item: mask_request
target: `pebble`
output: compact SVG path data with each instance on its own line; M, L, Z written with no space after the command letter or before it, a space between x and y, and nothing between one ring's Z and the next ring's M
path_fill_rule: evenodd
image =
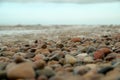
M76 57L78 61L83 61L86 56L88 56L88 54L86 53L80 53L82 54L78 54Z
M110 71L114 69L112 66L108 66L103 68L99 70L98 69L98 73L105 74Z
M46 68L45 66L45 68L41 70L37 70L36 73L38 76L44 75L45 76L48 78L49 78L55 75L55 73L52 68L47 66Z
M74 42L80 42L82 40L79 38L71 38L71 41Z
M33 69L33 65L32 67L31 63L25 62L24 63L16 64L12 65L10 68L10 65L7 69L7 77L10 79L22 79L20 78L24 79L28 79L33 78L35 77L35 73Z
M94 59L102 59L111 52L111 50L107 48L102 48L94 52Z
M46 66L46 62L43 60L38 60L34 62L34 68L37 69L42 69Z
M69 64L74 64L78 61L77 60L74 56L67 54L65 56L65 62Z
M93 57L89 56L85 57L85 59L84 57L83 62L88 63L93 63L94 62Z
M42 54L36 54L33 58L32 60L35 61L40 60L44 60L46 57Z
M85 66L78 66L74 68L73 71L74 74L83 75L87 73L90 69L89 67Z
M97 65L95 64L86 64L85 66L89 67L91 69L96 69L97 67Z

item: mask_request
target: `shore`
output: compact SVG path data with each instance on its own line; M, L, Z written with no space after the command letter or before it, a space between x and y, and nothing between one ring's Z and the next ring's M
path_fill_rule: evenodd
M35 26L26 26L18 25L16 26L12 26L12 28L9 27L11 26L0 27L0 79L3 80L119 80L120 78L120 26L85 26L67 26L63 25L59 26L56 25L52 26L43 26L39 25Z

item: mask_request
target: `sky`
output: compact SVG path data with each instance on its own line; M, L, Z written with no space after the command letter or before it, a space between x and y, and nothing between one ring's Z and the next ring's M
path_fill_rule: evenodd
M77 2L80 0L75 0L75 2L66 2L66 0L61 0L64 2L55 2L55 0L46 2L39 1L33 2L32 1L28 2L23 2L26 0L24 0L21 2L18 0L18 2L17 2L14 0L10 1L6 0L0 2L0 25L8 25L25 24L66 24L70 25L83 24L89 25L100 24L120 24L120 2L118 1L112 2L112 0L109 2L98 2L98 1L90 3L86 0L86 2ZM46 1L48 0L44 0ZM69 1L73 1L71 0Z

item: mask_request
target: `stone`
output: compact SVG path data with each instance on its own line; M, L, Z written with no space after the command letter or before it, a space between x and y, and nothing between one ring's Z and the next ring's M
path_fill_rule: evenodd
M5 69L4 71L0 71L0 79L7 79L7 75Z
M32 58L36 55L34 53L26 53L25 58Z
M34 68L37 69L43 69L45 67L46 63L44 60L38 60L34 62Z
M78 61L83 61L86 56L88 56L88 54L86 53L80 53L82 54L78 54L76 57Z
M33 69L33 65L32 64L28 62L23 62L25 63L15 64L17 65L13 64L15 65L11 67L9 66L7 69L7 77L10 79L22 79L20 78L24 79L28 79L33 78L35 77L35 73Z
M83 60L83 62L88 63L93 63L94 62L93 57L89 56L86 56Z
M5 57L0 57L0 62L8 62L9 60L9 58Z
M45 48L46 49L37 49L35 52L35 54L42 54L46 56L48 56L50 53L49 49Z
M65 62L69 64L74 64L78 61L77 60L74 56L67 54L65 56Z
M110 71L114 69L112 66L107 66L103 68L102 67L99 71L98 69L98 73L103 74L105 74Z
M97 67L97 65L95 64L86 64L85 66L89 67L91 69L96 69Z
M46 76L42 75L38 77L37 80L48 80L48 78Z
M5 57L8 56L12 56L16 53L15 52L9 51L4 51L0 54Z
M19 63L25 62L25 58L24 60L23 56L18 55L14 56L13 60L14 58L14 62Z
M117 54L115 53L110 53L112 54L108 54L105 58L105 60L110 61L114 59L115 59Z
M83 75L87 73L90 69L89 67L85 66L77 66L73 69L73 73L76 75Z
M96 48L92 46L89 46L86 52L87 53L89 54L94 52L95 50L96 52Z
M42 60L46 59L44 58L46 57L42 54L37 54L33 57L33 61Z
M0 62L0 71L2 70L6 70L5 69L8 63L6 62Z
M94 55L94 59L102 59L103 58L111 52L111 50L107 48L102 48L100 49L96 51L95 51Z
M37 70L36 72L37 76L39 76L43 75L47 77L48 78L49 78L55 75L55 73L52 68L47 66L46 68L45 66L45 68L41 70Z
M82 40L79 38L71 38L71 41L74 42L80 42Z

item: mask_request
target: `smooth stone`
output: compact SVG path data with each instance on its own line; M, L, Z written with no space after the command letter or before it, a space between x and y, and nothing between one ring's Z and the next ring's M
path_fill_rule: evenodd
M90 69L89 67L85 66L77 66L73 69L73 73L76 75L83 75L87 73Z
M4 51L0 54L5 57L8 56L12 56L16 53L15 52L9 51Z
M112 66L107 66L103 68L102 67L99 71L98 69L98 73L103 74L105 74L110 71L114 69Z
M96 69L97 67L97 65L95 64L86 64L85 66L89 67L91 69Z
M24 60L23 56L16 55L14 58L14 62L19 63L25 62L25 58Z
M32 63L28 62L23 62L25 63L15 64L11 66L7 67L7 77L10 79L22 79L20 78L24 79L28 79L36 77L35 76L35 72L34 72Z
M95 50L96 52L96 48L92 46L89 46L86 52L86 53L90 54L94 52Z
M4 62L0 62L0 70L4 70L6 67L8 63Z
M102 78L105 77L101 74L98 74L96 69L92 69L94 70L90 70L89 72L84 75L83 74L84 80L102 80Z
M83 61L86 56L88 56L88 54L86 53L80 53L82 54L78 54L76 57L78 61Z
M44 60L38 60L34 62L34 68L37 69L43 69L45 67L46 63Z
M81 38L71 38L71 41L74 42L80 42L81 40Z
M37 80L48 80L48 78L46 76L42 75L38 77Z
M43 75L47 77L48 78L49 78L55 75L55 73L52 68L47 66L46 68L45 66L45 68L41 70L37 70L36 72L37 76L39 76Z
M54 76L49 79L50 80L65 80L65 78L60 76Z
M65 56L65 62L69 64L74 64L78 61L77 60L74 56L67 54Z
M34 53L26 53L25 58L32 58L36 55Z
M18 52L19 53L15 53L13 57L13 58L19 55L20 56L24 57L25 58L26 57L26 53Z
M0 62L8 62L10 59L6 57L0 57Z
M5 69L4 71L0 71L0 79L7 79L7 75Z
M60 55L57 53L52 56L48 58L50 59L48 60L54 60L58 61L60 59Z
M93 63L94 62L93 57L89 56L88 56L84 58L83 61L84 62L89 63Z
M46 59L44 58L46 57L42 54L37 54L33 57L33 61L42 60Z
M117 54L115 53L110 53L112 54L108 54L105 58L105 60L110 61L116 58Z

